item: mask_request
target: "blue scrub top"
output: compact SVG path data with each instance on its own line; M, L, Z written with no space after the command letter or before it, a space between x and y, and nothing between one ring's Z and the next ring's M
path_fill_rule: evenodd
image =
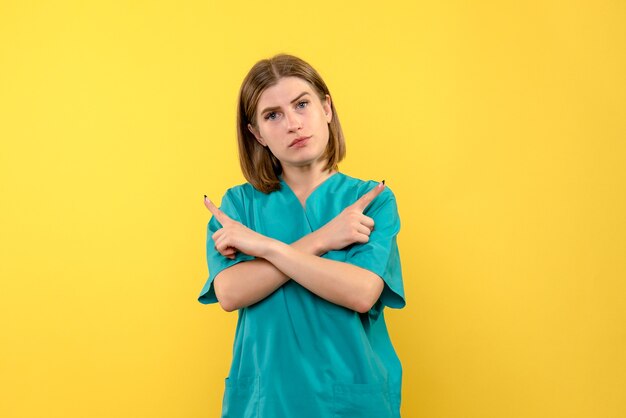
M324 258L350 263L374 272L384 280L385 286L380 298L369 312L362 314L323 299L291 280L261 301L239 310L230 372L225 382L222 417L235 418L399 418L400 411L402 368L389 337L383 314L384 307L401 308L405 305L400 259L396 240L400 224L395 197L387 186L363 213L375 220L375 226L368 243L351 245L341 250L325 253ZM233 219L262 234L289 244L320 228L379 183L372 181L363 181L338 172L329 177L312 192L303 206L288 185L281 178L281 189L265 195L247 183L228 189L222 200L221 210ZM199 297L200 302L206 304L217 302L213 286L214 277L226 268L255 258L239 252L233 261L215 251L212 235L222 226L213 216L208 224L206 246L209 275Z

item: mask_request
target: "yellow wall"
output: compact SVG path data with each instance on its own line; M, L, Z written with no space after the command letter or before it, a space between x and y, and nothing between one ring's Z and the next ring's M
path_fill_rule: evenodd
M374 2L325 0L313 2L252 1L245 5L222 1L0 1L0 417L215 417L219 414L224 378L228 370L236 316L195 301L207 275L204 253L208 213L202 204L203 193L219 200L226 188L244 181L238 169L234 131L236 93L243 76L256 60L282 51L299 55L317 67L329 84L348 139L348 157L339 169L358 178L385 179L397 195L403 225L400 242L408 304L404 310L388 312L389 328L404 365L403 417L434 418L621 418L626 416L626 122L626 6L620 1L442 2Z

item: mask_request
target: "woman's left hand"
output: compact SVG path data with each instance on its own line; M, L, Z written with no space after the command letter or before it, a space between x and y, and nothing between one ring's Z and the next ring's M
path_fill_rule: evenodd
M256 257L263 257L263 251L267 248L270 243L271 239L248 228L239 222L232 219L212 203L209 199L205 197L204 202L207 208L222 225L222 228L216 231L212 236L217 251L224 256L230 259L234 259L237 251Z

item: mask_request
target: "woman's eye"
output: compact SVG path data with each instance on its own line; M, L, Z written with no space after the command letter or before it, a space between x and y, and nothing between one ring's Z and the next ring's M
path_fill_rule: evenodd
M299 108L303 108L307 106L308 102L309 101L300 101L299 103L298 101L297 107Z
M277 115L276 112L271 112L267 114L266 113L265 118L267 120L275 120Z

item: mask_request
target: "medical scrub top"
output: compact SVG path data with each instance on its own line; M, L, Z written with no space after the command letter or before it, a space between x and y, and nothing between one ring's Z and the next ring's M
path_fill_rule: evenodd
M225 383L222 417L235 418L398 418L400 414L402 368L389 337L383 314L384 307L401 308L405 305L400 259L396 240L400 225L395 197L387 186L365 210L364 214L374 219L375 225L368 243L351 245L343 249L326 253L321 257L351 264L372 271L384 280L384 289L379 299L368 313L360 313L323 299L291 280L261 301L238 310L238 317L231 368ZM311 193L303 206L282 177L280 190L265 194L247 183L228 189L221 202L221 210L230 217L257 232L288 244L292 243L320 228L337 216L341 211L376 186L377 182L360 180L338 172L330 176ZM206 304L217 302L212 281L223 269L255 258L239 252L233 260L216 252L211 236L222 226L213 216L208 224L206 247L209 275L199 297L200 302Z

